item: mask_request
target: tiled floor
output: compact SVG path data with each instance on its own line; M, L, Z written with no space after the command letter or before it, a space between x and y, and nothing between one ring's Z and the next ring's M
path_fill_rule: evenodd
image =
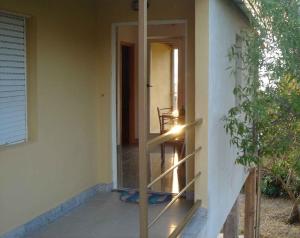
M119 199L119 194L115 192L111 193L100 193L86 204L74 210L69 214L59 219L53 223L32 234L28 234L25 238L138 238L138 205L121 202ZM181 220L192 206L191 202L183 200L178 200L172 207L162 218L159 222L152 227L150 231L150 237L157 238L165 238L173 231L175 227ZM149 209L149 218L151 220L160 212L164 205L151 205Z

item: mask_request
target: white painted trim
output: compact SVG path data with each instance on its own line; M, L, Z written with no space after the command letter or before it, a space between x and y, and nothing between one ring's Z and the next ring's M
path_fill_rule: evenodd
M188 34L188 25L186 21L185 30L185 96L185 104L184 102L185 108L185 115L187 115L188 115L189 111L188 107L187 106L188 96L187 98L188 92L188 56L188 39L189 41ZM188 166L185 166L186 182L187 185L189 183L188 178L190 177L189 174L189 170ZM185 140L187 143L187 132L185 135ZM185 144L186 148L188 148L188 143ZM185 118L185 124L187 121L187 116ZM195 166L195 161L194 163L194 168ZM195 186L195 185L196 184L192 185Z
M117 36L116 38L117 30L117 25L113 24L112 27L112 73L111 90L112 90L111 94L112 98L111 98L112 126L112 171L113 185L113 189L117 189L118 187L118 168L117 141L117 123L118 125L117 118L117 62L116 64L117 57L116 53L117 51L116 47L117 41Z
M28 66L29 68L28 62L27 55L28 57L27 50L28 52L28 47L27 42L28 44L27 37L27 19L29 18L25 17L24 18L24 60L25 78L25 100L26 104L25 109L25 142L28 142L29 138L29 133L28 128L29 130L28 121L28 103L29 105L28 96L29 92L28 83Z
M25 135L24 139L20 140L21 141L5 144L1 144L0 147L1 150L15 145L20 145L28 143L29 139L28 120L28 89L29 91L28 84L28 61L27 57L28 47L27 42L28 44L27 37L28 37L27 26L28 22L27 22L30 17L30 16L17 13L0 9L0 13L7 15L9 18L9 16L13 17L18 18L19 21L23 20L24 26L23 25L24 30L23 34L24 38L23 44L24 48L24 75L25 79L24 84L25 88L24 92L25 102Z
M112 47L112 63L111 67L112 71L111 76L112 74L111 83L111 107L112 131L111 129L112 135L112 168L113 188L116 189L118 188L118 169L117 146L117 110L116 106L117 92L116 93L117 85L117 61L116 63L117 57L116 55L117 51L117 40L116 36L117 32L117 28L120 26L138 26L138 22L121 22L117 23L112 23L112 42L111 40ZM188 43L187 45L188 39L188 25L187 20L183 19L175 19L173 20L158 20L148 21L148 25L157 25L180 24L185 24L186 31L185 34L185 91L185 95L187 95L187 66L188 64L187 59L188 53L187 55L188 47L187 49ZM186 103L187 101L185 100L185 109L187 104Z

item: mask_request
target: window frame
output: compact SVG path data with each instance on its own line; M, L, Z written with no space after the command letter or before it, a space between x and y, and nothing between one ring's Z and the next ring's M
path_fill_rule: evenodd
M24 111L24 121L25 129L24 138L18 141L13 142L9 143L7 142L3 144L0 144L0 149L2 149L18 145L20 145L28 143L29 139L29 135L28 114L28 20L30 16L14 12L4 10L0 9L0 14L18 18L22 18L22 20L24 24L23 28L24 28L23 32L24 40L23 38L24 54L23 53L24 61L24 104L25 102Z

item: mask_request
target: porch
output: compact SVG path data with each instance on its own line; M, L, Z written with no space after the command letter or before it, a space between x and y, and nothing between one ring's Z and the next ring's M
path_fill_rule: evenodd
M100 238L98 237L113 238L121 237L128 238L140 238L138 229L139 225L139 209L138 204L123 203L119 198L120 194L117 192L101 192L92 198L85 204L73 210L57 220L50 224L42 227L37 231L29 233L25 238L52 238L56 237L63 238ZM184 217L192 205L192 201L187 201L180 198L162 218L159 223L155 224L151 229L149 233L149 237L158 238L163 238L168 237ZM153 219L163 209L164 205L151 205L149 208L149 219Z
M235 40L235 34L241 29L240 18L232 1L214 1L214 12L209 11L210 0L152 0L147 11L146 1L139 1L144 4L138 12L133 8L131 0L80 0L42 1L0 0L0 10L4 10L4 32L17 35L17 37L8 36L1 52L2 61L7 61L9 66L0 73L0 80L15 87L15 76L21 77L17 97L21 100L24 125L22 138L9 145L4 142L0 152L0 237L20 237L37 226L42 229L34 233L29 233L27 237L139 237L147 237L148 227L155 217L160 216L166 204L155 206L147 204L147 191L158 184L148 184L163 173L172 171L186 162L186 176L183 180L183 190L176 192L179 200L172 205L155 225L149 229L151 237L167 237L180 223L184 225L190 220L185 218L191 207L198 211L201 199L204 208L212 207L206 238L216 237L241 186L244 174L240 168L234 167L233 152L225 142L227 138L220 120L227 108L235 102L230 92L234 85L225 83L227 61L225 57L228 48ZM165 142L176 135L176 130L157 139L150 140L147 129L147 62L147 31L152 25L169 26L169 31L158 29L163 34L151 35L153 41L180 38L177 48L183 50L180 90L185 94L179 100L185 111L185 125L189 124L192 130L185 135L186 152L180 163L169 163L169 167L149 176L148 148ZM135 59L140 73L136 86L138 110L134 117L138 126L134 134L139 140L139 154L133 162L135 166L139 163L139 174L125 182L137 186L138 179L141 193L141 209L136 205L121 202L117 193L101 193L84 205L53 223L43 228L33 222L26 227L27 223L71 198L94 186L113 186L114 190L120 187L118 175L118 108L117 92L121 89L117 81L118 75L120 27L129 26L139 27L139 38L135 46L140 57ZM225 12L221 19L226 25L219 24L215 29L210 29L211 14L218 16ZM21 62L17 62L18 73L9 71L19 59L11 50L21 52ZM180 199L186 192L191 192L193 203ZM226 34L225 43L209 42L210 38L220 39ZM220 189L225 199L212 194ZM220 70L214 70L215 75L210 75L211 64ZM9 110L9 116L15 119L14 108ZM233 164L224 162L223 157L229 157ZM42 216L41 224L46 224L49 220ZM174 31L176 24L182 25L181 30ZM209 45L221 45L217 50ZM182 125L174 129L183 129L187 126ZM56 219L55 210L50 220ZM209 116L208 107L214 109ZM201 128L197 126L203 117ZM75 199L75 207L81 199ZM229 183L232 190L226 189ZM189 219L194 213L188 213Z

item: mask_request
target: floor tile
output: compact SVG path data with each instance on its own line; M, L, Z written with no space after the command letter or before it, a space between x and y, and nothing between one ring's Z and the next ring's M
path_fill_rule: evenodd
M110 193L101 192L85 204L75 209L70 213L36 232L27 235L26 238L109 238L138 238L138 214L139 210L137 204L133 204L125 203L119 200L119 193L114 192ZM180 200L164 215L160 221L151 228L150 233L150 238L164 238L173 231L178 223L184 216L188 210L192 205L190 201ZM149 220L151 220L163 209L164 205L151 205L149 208Z

